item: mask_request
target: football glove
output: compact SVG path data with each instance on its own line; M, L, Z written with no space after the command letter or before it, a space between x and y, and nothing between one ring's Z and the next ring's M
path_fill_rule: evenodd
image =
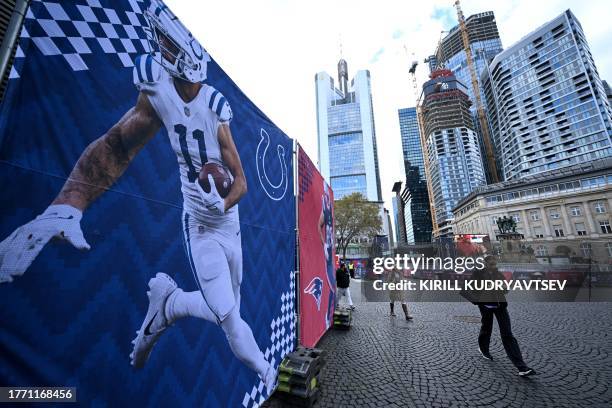
M219 215L223 215L225 212L225 201L219 194L214 181L213 176L209 173L208 179L210 186L210 192L206 193L202 188L199 182L195 182L199 192L201 196L205 207L214 214Z
M14 276L20 276L25 272L45 245L54 237L67 240L76 248L82 250L89 250L90 246L86 241L80 226L82 215L81 211L69 205L51 205L40 215L28 223L18 228L0 244L0 282L11 282Z

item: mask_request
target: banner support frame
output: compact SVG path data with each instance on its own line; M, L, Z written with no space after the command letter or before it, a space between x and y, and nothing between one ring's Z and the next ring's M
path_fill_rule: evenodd
M295 292L295 317L296 315L295 323L296 341L297 345L302 345L300 328L301 324L301 317L300 308L301 304L300 299L300 251L299 228L299 159L299 154L300 145L294 138L293 143L293 157L294 163L293 170L294 188L295 210L295 268L294 272Z

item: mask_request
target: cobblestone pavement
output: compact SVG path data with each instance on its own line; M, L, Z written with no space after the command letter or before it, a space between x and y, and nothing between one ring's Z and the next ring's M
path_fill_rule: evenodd
M522 379L506 356L495 324L491 347L494 362L481 358L477 348L477 337L480 326L478 308L466 302L460 303L417 303L410 306L415 321L405 322L400 306L396 304L397 317L389 317L389 303L357 303L352 329L345 331L332 330L325 335L318 346L328 351L326 367L321 375L321 395L316 407L599 407L612 407L612 303L516 303L508 306L515 336L519 342L525 361L537 371L538 375ZM265 406L278 407L283 406L274 396Z

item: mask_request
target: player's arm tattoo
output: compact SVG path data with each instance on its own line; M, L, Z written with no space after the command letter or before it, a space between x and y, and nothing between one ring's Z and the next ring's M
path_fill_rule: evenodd
M221 124L218 128L218 132L217 136L221 150L222 159L229 169L234 177L234 181L229 193L225 198L225 209L226 211L236 204L247 191L247 184L240 158L233 140L229 126L226 124Z
M161 122L146 96L141 93L135 106L128 111L107 133L91 143L81 155L63 187L52 204L69 204L84 211L96 198L113 185L116 180L121 176L131 161L138 152L157 132L161 126Z

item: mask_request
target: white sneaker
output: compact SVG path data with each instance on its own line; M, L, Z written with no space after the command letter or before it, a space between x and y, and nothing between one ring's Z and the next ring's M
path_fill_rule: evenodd
M528 367L526 367L522 369L519 369L518 375L522 377L525 377L529 376L534 375L536 374L535 370L532 369Z
M263 378L262 379L267 390L269 396L272 395L272 394L276 387L276 384L278 375L277 371L274 367L273 364L270 364Z
M168 298L177 288L177 284L167 274L159 272L148 283L150 289L147 293L149 300L149 306L144 320L139 331L137 331L137 337L131 342L134 346L132 353L130 355L132 365L138 369L142 368L146 362L154 345L168 326L168 323L165 314L165 305Z

